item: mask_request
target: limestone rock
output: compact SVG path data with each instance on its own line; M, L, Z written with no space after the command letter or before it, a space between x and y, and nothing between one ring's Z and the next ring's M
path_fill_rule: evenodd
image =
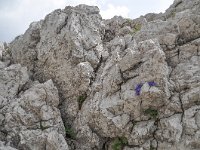
M56 84L59 90L60 95L62 95L62 102L63 116L69 120L73 121L79 109L77 101L78 97L82 95L88 91L92 76L91 69L94 70L98 65L100 61L103 48L101 37L101 33L103 28L101 16L99 14L99 9L96 7L92 7L84 5L80 5L76 7L67 7L63 10L56 10L50 14L42 21L32 23L29 28L23 36L21 36L11 43L10 49L11 49L14 63L20 63L27 66L31 74L37 79L41 81L45 81L48 79L52 79ZM87 65L81 65L84 61ZM83 70L85 71L84 75L81 75ZM84 70L84 66L89 69ZM20 56L23 52L23 58ZM81 73L77 75L77 71Z
M4 47L3 43L0 43L0 60L2 60L2 58Z
M4 142L0 141L0 150L18 150L14 148L6 145Z
M51 80L41 84L37 82L31 83L29 77L27 73L27 69L18 64L1 69L0 72L0 85L1 89L0 96L0 122L1 130L0 134L3 139L8 142L13 146L20 149L32 149L39 150L43 149L49 145L51 148L53 150L61 149L66 150L68 149L65 139L64 140L65 134L64 127L58 107L59 102L59 98L57 89ZM8 147L4 149L13 149Z
M74 7L68 6L62 10L58 9L49 14L42 21L32 23L27 31L9 44L0 44L0 141L9 143L2 143L0 147L13 147L19 149L32 149L41 150L45 149L99 150L110 150L115 148L129 150L169 149L174 150L196 150L200 149L200 77L200 0L176 0L165 13L155 14L149 14L133 20L115 16L111 19L103 20L99 14L99 9L94 6L81 5Z

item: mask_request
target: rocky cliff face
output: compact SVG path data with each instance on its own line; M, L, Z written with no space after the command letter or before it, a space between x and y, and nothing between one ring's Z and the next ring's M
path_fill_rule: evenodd
M200 10L200 0L176 0L164 14L149 14L133 20L120 17L115 17L109 20L103 20L99 14L99 8L90 6L82 5L74 7L67 7L63 10L56 10L48 15L41 21L32 23L26 32L9 44L0 44L0 149L41 150L147 150L200 150Z

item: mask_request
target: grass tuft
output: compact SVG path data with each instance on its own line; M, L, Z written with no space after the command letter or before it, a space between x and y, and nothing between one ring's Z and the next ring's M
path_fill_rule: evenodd
M112 146L112 150L122 150L124 146L128 144L128 141L126 137L120 137L116 138L113 142Z
M72 128L66 127L65 128L66 137L73 139L77 138L76 137L76 135Z
M145 110L144 113L145 115L149 115L150 117L155 119L157 117L158 113L158 111L154 109L150 108L149 108Z
M86 100L87 96L86 94L82 94L84 95L80 95L77 100L78 101L79 109L80 110L84 101Z

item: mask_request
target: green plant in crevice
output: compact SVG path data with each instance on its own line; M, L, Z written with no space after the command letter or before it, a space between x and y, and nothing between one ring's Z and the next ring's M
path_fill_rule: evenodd
M6 50L6 52L10 55L12 55L11 51L8 47Z
M66 138L67 137L73 139L77 138L76 137L76 134L73 129L69 127L65 127Z
M112 150L122 150L124 146L128 144L128 141L126 137L119 137L115 139L112 144Z
M132 122L132 126L134 127L137 123L136 122Z
M145 115L149 115L150 117L155 119L157 117L158 113L159 112L155 109L149 108L145 110L144 113Z
M175 18L176 14L176 12L172 12L171 15L172 18Z
M200 101L199 100L195 100L197 101L194 101L195 105L200 105Z
M84 101L86 100L87 96L87 94L82 94L84 95L80 95L77 100L78 101L79 109L80 110Z
M134 27L136 30L137 31L141 30L142 25L140 24L136 24Z
M172 11L168 16L167 18L171 18L174 19L176 15L176 12L174 11Z
M156 148L154 148L151 144L150 146L150 150L156 150Z
M133 33L134 34L139 31L141 30L142 24L138 23L139 24L135 24L133 30L132 34Z

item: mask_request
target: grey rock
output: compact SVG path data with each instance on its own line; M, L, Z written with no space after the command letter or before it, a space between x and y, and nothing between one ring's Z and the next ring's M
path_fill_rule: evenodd
M12 42L10 47L12 54L14 63L20 63L27 66L30 73L36 79L42 81L46 81L47 78L54 81L59 89L59 92L62 96L62 107L65 118L72 121L75 118L78 111L78 107L77 98L88 91L92 76L91 70L97 68L101 58L101 54L103 50L103 47L100 34L103 30L102 20L97 7L92 7L84 5L80 5L76 7L67 7L63 10L56 10L47 16L43 21L32 23L24 35ZM80 67L83 61L87 64ZM82 76L82 70L86 71ZM21 53L25 54L22 59ZM84 70L84 66L89 69ZM76 73L80 71L80 75ZM15 50L20 48L20 51ZM86 66L92 66L89 68Z
M0 141L0 150L18 150L5 144L4 142Z
M1 69L0 72L0 85L1 89L0 96L0 124L2 133L6 133L5 135L1 135L4 139L8 143L20 149L31 149L40 150L45 148L49 146L52 150L63 149L67 150L68 147L64 138L65 136L65 131L60 112L58 108L59 100L58 91L51 79L42 84L35 82L27 86L29 79L26 67L22 67L18 64ZM5 149L11 149L13 148L5 147Z
M200 93L200 4L198 0L176 0L165 13L155 14L149 14L133 20L115 16L108 20L103 20L99 14L99 8L92 6L81 5L74 7L69 6L62 10L58 9L49 14L41 21L32 23L27 31L9 44L0 45L0 127L4 130L0 134L0 140L8 142L8 146L23 149L32 149L41 150L46 148L52 150L61 149L94 150L106 149L111 150L115 144L126 150L135 150L164 149L181 150L200 149ZM65 127L67 134L65 139Z
M3 43L0 43L0 60L2 60L2 58L4 47Z

